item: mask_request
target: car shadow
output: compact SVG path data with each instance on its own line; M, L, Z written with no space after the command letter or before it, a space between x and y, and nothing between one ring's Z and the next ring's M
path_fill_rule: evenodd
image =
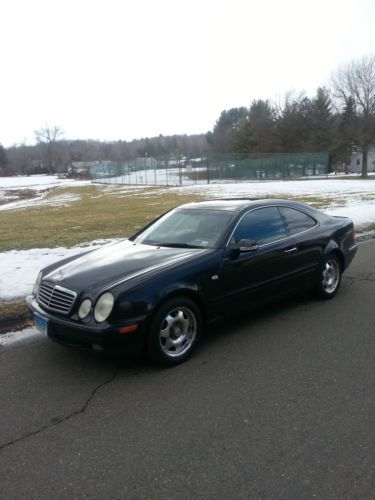
M239 311L234 314L229 314L225 317L208 325L204 335L201 340L199 350L209 349L212 344L217 342L221 342L224 338L229 336L233 333L248 335L257 332L257 325L265 321L270 322L280 319L284 319L285 315L292 313L294 309L308 308L312 307L316 302L309 291L304 293L280 299L276 302L270 302L255 309L246 310L246 309Z

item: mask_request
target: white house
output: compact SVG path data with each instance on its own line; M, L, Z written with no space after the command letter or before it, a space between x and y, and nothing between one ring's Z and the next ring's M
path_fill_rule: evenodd
M351 158L350 172L355 173L361 173L362 169L363 159L363 152L353 152ZM369 145L368 160L368 172L375 172L375 144Z

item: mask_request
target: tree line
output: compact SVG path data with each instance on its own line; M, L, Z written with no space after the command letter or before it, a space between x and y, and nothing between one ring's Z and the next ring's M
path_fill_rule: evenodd
M233 151L243 153L288 153L329 151L331 164L350 164L352 152L363 151L362 176L366 178L368 169L368 152L370 144L375 144L375 56L365 57L338 68L331 78L331 88L323 87L318 88L314 96L310 98L302 93L298 94L289 92L281 103L274 103L269 100L254 100L249 108L243 107L233 108L222 112L214 127L213 132L208 134L208 140L217 151L226 152Z
M141 156L179 156L188 152L196 157L209 152L262 153L329 152L331 165L340 164L349 164L353 151L363 151L362 176L367 177L369 146L375 143L375 56L365 56L338 68L331 76L331 87L319 87L314 96L308 97L303 93L290 92L278 103L268 100L253 100L249 107L238 107L222 111L212 130L206 134L163 136L130 141L105 142L82 140L71 141L63 139L62 130L58 127L45 127L36 132L36 146L18 145L5 150L0 144L0 175L25 174L45 172L63 172L73 161L92 161L97 160L126 161Z
M62 137L62 130L58 127L44 127L36 132L37 144L32 146L26 145L19 145L4 149L0 144L0 175L9 175L22 174L26 175L42 173L56 173L67 172L69 166L74 162L109 161L124 161L145 156L152 157L159 156L182 155L188 151L195 156L199 156L211 149L205 134L187 135L160 136L130 141L120 141L107 142L92 140L67 140Z

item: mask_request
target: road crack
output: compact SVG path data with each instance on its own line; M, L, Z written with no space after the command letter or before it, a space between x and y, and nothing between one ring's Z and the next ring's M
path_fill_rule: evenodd
M345 275L344 278L356 281L360 281L375 282L375 277L373 277L373 274L375 273L370 273L365 277L361 278L359 277L349 276Z
M84 413L87 409L90 403L93 399L99 390L108 385L114 381L118 373L118 367L116 367L114 373L106 380L97 386L93 389L83 405L80 409L74 411L68 415L64 417L60 418L53 418L49 424L43 426L36 430L27 433L17 438L0 445L0 452L4 449L28 438L39 434L48 429L56 426L67 421L76 416Z

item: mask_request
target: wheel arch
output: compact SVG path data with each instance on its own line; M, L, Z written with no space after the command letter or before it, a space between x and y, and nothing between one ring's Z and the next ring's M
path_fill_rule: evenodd
M331 240L328 244L325 250L324 255L324 259L325 259L330 255L335 255L338 259L340 263L341 267L341 272L343 272L345 268L345 259L343 253L335 241Z
M199 309L202 316L203 323L206 319L206 309L205 302L200 294L196 289L188 287L177 287L164 292L160 297L158 301L154 304L153 311L152 315L154 315L159 308L165 303L170 300L179 297L183 297L189 299L195 303Z

